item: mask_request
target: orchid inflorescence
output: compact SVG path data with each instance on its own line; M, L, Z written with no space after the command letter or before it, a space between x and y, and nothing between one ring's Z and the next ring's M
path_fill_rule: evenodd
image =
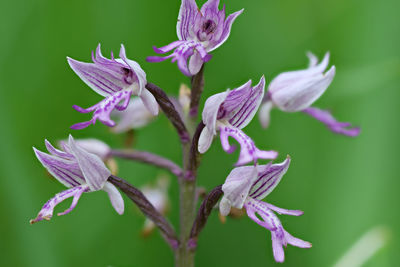
M131 149L114 149L98 139L75 139L70 135L68 140L61 141L59 150L46 140L45 144L49 154L33 148L36 156L49 173L68 188L48 201L31 223L51 219L55 208L60 202L73 197L71 207L57 215L65 215L74 209L83 193L102 190L107 192L114 208L121 215L124 211L124 202L119 190L125 193L147 217L144 232L147 233L155 227L159 228L160 232L176 253L176 266L192 266L198 235L205 225L208 217L218 202L221 216L228 216L232 208L245 210L249 218L271 232L273 255L277 262L284 262L283 246L289 244L303 248L310 248L312 244L294 237L286 231L275 213L297 216L304 214L299 210L287 210L262 201L273 191L287 171L291 160L289 156L281 163L258 164L259 160L275 160L279 153L272 150L261 150L243 130L258 112L261 125L266 128L270 123L270 110L275 107L286 112L301 111L322 122L334 133L353 137L359 135L360 129L346 122L338 122L330 112L310 106L327 90L335 75L335 65L327 69L330 56L327 52L320 63L315 55L308 53L310 63L307 69L282 73L272 80L265 93L266 80L263 75L255 86L251 80L235 89L222 91L209 97L205 102L200 123L194 127L198 114L199 101L204 87L204 64L211 60L211 52L222 45L229 37L233 23L244 10L226 16L225 9L219 10L219 0L208 0L200 10L194 0L182 0L177 25L178 40L161 48L153 47L156 53L163 54L173 50L172 54L164 57L150 56L146 61L157 62L170 58L184 75L191 77L192 89L182 86L178 99L169 96L158 86L147 81L145 72L137 62L127 58L125 48L122 44L118 59L113 56L109 59L102 55L100 44L92 55L93 64L67 58L70 67L89 87L105 99L87 109L74 105L74 109L82 113L94 112L91 120L72 125L72 129L84 129L98 120L105 125L111 127L114 134L124 133L146 126L162 111L177 130L183 149L183 167L170 160L148 152ZM174 229L164 216L168 205L167 188L168 182L163 178L154 187L146 187L141 191L115 175L110 163L115 157L142 162L166 169L178 178L180 190L180 236L176 234ZM208 151L216 135L219 135L222 148L227 153L235 152L236 147L230 143L229 136L237 141L240 147L239 158L222 186L218 186L206 194L196 216L195 210L199 194L196 174L200 161L200 155Z

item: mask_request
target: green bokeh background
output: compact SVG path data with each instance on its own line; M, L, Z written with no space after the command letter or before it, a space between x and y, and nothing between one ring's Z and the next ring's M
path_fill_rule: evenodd
M274 110L272 114L272 126L264 131L256 119L246 129L247 134L255 139L258 147L280 151L280 160L290 153L293 164L277 189L268 197L268 201L280 207L305 210L302 217L279 216L289 233L314 243L311 250L287 247L285 266L331 266L358 239L372 227L382 225L388 228L390 237L385 247L369 260L365 266L397 266L399 261L400 180L398 173L400 73L400 37L398 12L400 8L399 0L374 1L370 0L248 0L225 0L229 14L244 7L245 11L236 21L228 41L213 53L213 58L206 68L206 85L203 99L220 91L238 86L250 79L258 80L263 73L268 81L282 71L306 67L305 51L311 50L321 57L328 49L337 68L335 80L316 106L330 108L338 119L352 122L362 127L362 134L355 139L334 135L318 122L303 114L289 114ZM68 215L30 226L28 222L48 199L64 187L48 177L32 151L32 146L44 150L44 137L54 142L72 133L76 138L97 137L116 147L122 146L125 137L112 135L105 126L98 124L81 131L69 131L69 125L89 118L71 109L72 105L90 106L102 99L82 82L67 65L66 55L84 61L90 61L90 53L100 41L105 55L119 49L120 43L125 43L128 57L138 61L148 74L148 80L162 86L169 94L176 94L180 84L190 82L178 70L176 65L168 62L153 64L145 62L145 57L153 54L152 45L164 45L176 39L175 29L180 0L63 1L41 0L1 1L0 84L1 147L0 164L0 266L173 266L172 253L157 232L145 240L139 235L145 218L126 198L126 213L120 217L113 211L105 192L84 195L76 209ZM273 261L269 232L245 217L222 224L214 212L200 238L196 266L280 266ZM153 124L137 132L136 147L157 153L179 162L181 156L176 133L162 114ZM215 142L211 150L203 156L198 182L208 189L223 183L238 155L223 154L219 142ZM120 175L138 187L152 181L163 171L145 165L120 161ZM168 217L176 227L179 219L177 182L171 177L171 210Z

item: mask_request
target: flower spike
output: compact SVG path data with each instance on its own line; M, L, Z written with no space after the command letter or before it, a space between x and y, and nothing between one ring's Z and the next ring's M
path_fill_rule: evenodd
M243 165L253 161L255 165L258 159L275 159L278 154L274 151L263 151L258 149L251 138L246 135L242 130L246 126L250 123L263 99L265 83L265 78L262 76L259 83L253 87L251 85L251 80L237 89L213 95L207 99L202 114L203 122L205 126L200 136L199 140L198 149L200 153L205 153L211 145L214 135L220 132L221 145L225 152L232 153L236 148L229 144L228 138L232 137L238 141L241 147L239 159L236 165Z
M29 222L34 223L43 220L50 220L53 215L53 211L56 206L63 201L71 197L73 198L71 206L63 212L58 214L59 216L64 215L72 211L77 204L79 199L84 192L91 192L101 190L106 191L114 208L119 214L123 214L124 210L124 202L118 190L110 183L106 181L111 174L102 161L97 155L90 153L84 149L70 136L68 144L63 143L64 151L56 149L46 140L46 146L50 154L45 153L33 148L37 157L42 164L55 178L69 189L57 194L44 205L36 218Z
M177 30L177 35L179 40L160 48L152 47L157 54L164 54L173 50L173 53L165 57L153 56L148 57L146 61L153 62L159 62L167 59L172 58L172 62L177 62L179 68L184 75L189 76L197 74L200 70L203 63L209 61L211 58L210 52L222 45L229 37L232 25L235 20L243 11L243 9L232 14L226 17L225 12L225 6L222 10L218 10L219 0L209 0L199 9L196 4L195 0L182 0L178 17Z
M302 111L325 124L332 132L348 136L359 136L360 130L358 127L347 129L352 124L339 122L327 111L311 107L312 104L324 93L331 83L335 75L335 66L332 66L329 70L325 72L326 68L328 67L330 54L326 53L322 61L318 65L318 59L313 53L308 53L309 62L309 67L305 70L286 72L279 75L270 83L267 96L266 96L260 109L259 118L261 123L264 128L268 127L270 120L270 111L274 106L285 112L295 112Z
M96 54L92 53L92 57L93 63L87 63L68 58L67 59L70 66L79 77L93 90L105 98L97 104L88 108L82 108L76 105L72 107L80 113L84 113L95 112L90 121L78 123L70 127L73 129L83 129L94 123L98 120L109 127L115 126L115 122L110 119L110 114L115 109L121 111L127 108L132 95L139 96L150 113L154 115L158 115L158 106L154 97L145 87L146 83L146 75L138 63L127 58L125 52L125 47L121 45L119 57L115 59L113 54L109 60L103 56L101 52L100 43L96 50Z
M279 164L272 164L253 166L244 166L233 169L227 178L222 188L224 195L219 204L221 214L225 216L229 214L231 207L240 209L245 207L248 217L261 226L271 231L272 246L275 260L278 262L284 262L284 255L283 246L290 244L302 248L311 248L311 243L302 240L294 237L287 232L283 227L280 221L274 212L281 214L296 216L300 216L304 213L299 210L291 210L283 209L262 201L261 200L271 193L278 184L288 169L290 162L289 155L286 160Z

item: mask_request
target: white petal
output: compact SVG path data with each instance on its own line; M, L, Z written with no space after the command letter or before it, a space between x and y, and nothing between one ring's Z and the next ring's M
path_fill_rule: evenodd
M124 202L122 197L120 193L114 185L107 181L102 189L103 191L107 192L110 199L112 205L118 214L122 215L124 212Z
M269 126L270 122L270 114L273 107L273 105L272 101L267 101L260 106L259 114L259 118L261 125L263 128L267 128Z
M204 123L215 136L216 132L216 124L218 112L221 105L225 100L229 92L227 91L225 92L216 94L210 97L206 100L204 108L202 114L202 118Z
M144 104L151 114L155 116L158 115L159 109L158 104L154 96L146 89L144 89L141 94L140 97Z
M213 132L206 126L201 132L198 144L198 151L202 154L206 152L210 147L212 143L214 136Z

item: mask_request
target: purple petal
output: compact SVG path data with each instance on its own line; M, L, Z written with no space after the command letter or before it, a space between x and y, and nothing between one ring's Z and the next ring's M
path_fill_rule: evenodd
M83 192L87 192L89 190L88 186L84 185L80 185L82 186L77 186L64 191L56 195L51 199L45 203L41 210L38 214L36 218L31 220L30 221L31 224L35 223L44 219L46 220L50 220L52 218L54 209L58 204L67 199L73 196L73 200L71 205L68 209L63 212L58 214L58 216L64 215L70 212L74 209L77 204L79 199Z
M67 59L70 66L79 77L91 88L97 93L105 97L116 92L121 90L129 84L124 83L124 73L122 69L124 67L119 67L120 70L118 72L104 65L97 65L93 63L88 63L77 61L68 57Z
M159 54L163 54L168 52L176 48L185 42L186 41L175 41L171 43L170 44L163 47L158 48L155 46L153 46L153 50L157 53Z
M290 210L277 207L269 203L263 203L270 209L278 213L279 214L289 215L294 216L299 216L303 215L304 212L300 210Z
M275 231L281 227L281 223L280 221L274 213L265 205L266 203L261 201L250 198L249 197L244 205L244 206L249 217L251 219L258 224L263 227L271 231ZM259 217L256 215L258 213Z
M74 158L74 156L69 153L59 150L52 146L50 142L49 142L46 138L45 143L47 149L52 155L66 159L73 160Z
M229 136L230 136L237 140L241 147L241 150L239 155L239 159L235 165L237 166L246 164L253 161L255 165L258 159L275 159L278 154L276 151L263 151L258 149L255 145L252 139L245 134L239 129L226 126L220 127L220 136L221 144L224 150L228 153L233 152L228 140Z
M361 128L357 127L348 128L351 127L351 123L345 122L338 122L332 115L329 111L323 110L318 108L310 107L305 109L304 108L303 112L309 115L318 120L327 126L332 132L352 137L357 137L360 133L360 129Z
M244 10L244 9L241 10L236 12L228 16L224 23L223 28L223 30L220 37L218 41L213 44L211 48L208 49L208 52L210 52L214 50L223 44L228 38L230 34L232 25L233 23L236 19Z
M241 129L248 125L251 121L255 115L262 101L264 95L265 81L264 75L262 76L259 83L254 88L250 87L248 90L248 95L246 99L235 100L241 103L241 107L232 112L229 119L229 123L233 126L237 128ZM224 109L227 108L228 102L233 102L230 96L228 96L224 104Z
M288 232L284 230L285 240L286 238L287 243L292 244L290 245L302 248L311 248L312 246L313 245L309 242L302 240L298 238L294 237L288 233Z
M86 182L88 184L91 191L94 191L102 189L104 185L111 173L106 167L101 159L97 155L90 153L86 151L82 148L77 145L73 139L74 138L70 135L68 144L72 152L76 159L83 174Z
M85 181L84 177L75 159L73 160L69 160L56 156L50 155L46 153L40 151L35 148L33 148L37 158L53 177L54 177L61 183L67 187L71 187L78 186L86 182Z
M130 98L132 94L132 91L128 91L124 90L125 91L120 91L111 95L103 100L97 104L87 109L77 108L77 106L73 106L79 111L83 110L85 111L89 110L90 111L94 111L93 117L90 121L74 124L70 129L82 129L87 127L91 124L95 124L97 119L107 126L112 127L115 125L115 122L111 120L110 115L112 111L116 108L120 111L126 109L129 103ZM121 103L122 101L122 105L118 105Z
M203 64L203 60L199 52L195 51L193 55L190 57L189 62L189 72L193 75L197 74L200 70Z
M290 157L288 156L285 161L279 164L270 164L258 167L258 179L254 183L251 190L250 197L260 200L264 199L268 195L270 194L279 183L283 176L287 171L289 167L290 163Z
M196 16L199 14L199 10L195 1L196 0L182 0L182 1L178 17L177 29L177 33L179 40L187 40L190 38L194 37L193 29L195 20L196 20Z
M122 215L124 212L124 202L122 197L120 193L112 183L106 182L102 190L108 193L108 195L112 204L112 205L118 214Z

